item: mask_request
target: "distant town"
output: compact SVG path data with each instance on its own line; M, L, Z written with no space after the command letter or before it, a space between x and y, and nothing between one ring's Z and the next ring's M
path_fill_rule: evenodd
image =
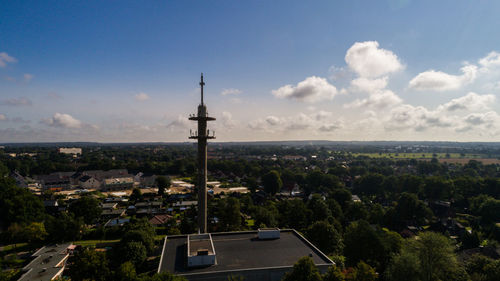
M500 145L492 143L319 143L296 142L292 143L225 144L216 142L208 147L207 226L211 237L193 236L198 230L197 214L198 206L196 147L191 144L95 144L78 146L42 145L3 145L0 151L2 182L0 199L2 216L0 254L3 280L52 280L56 278L76 280L175 280L153 278L173 278L193 280L216 277L225 280L251 280L256 268L267 267L264 280L277 280L270 275L291 278L307 265L324 280L398 280L403 267L421 274L433 274L431 280L463 280L479 274L485 278L471 280L496 280L500 254L500 179ZM183 239L191 239L190 245L201 245L202 251L194 254L212 256L217 265L194 267L177 264L176 248L186 244ZM431 247L448 259L442 266L452 279L446 279L441 271L425 268L418 251ZM261 262L234 263L248 257L260 257ZM229 249L248 248L242 256ZM355 279L357 274L367 274L371 279ZM262 244L251 244L252 239L264 239ZM417 259L418 263L410 265L408 259ZM122 279L131 275L136 279Z

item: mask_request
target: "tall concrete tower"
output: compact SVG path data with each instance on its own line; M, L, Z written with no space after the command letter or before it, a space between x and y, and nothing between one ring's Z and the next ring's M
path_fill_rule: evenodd
M198 224L200 233L207 233L207 192L206 188L207 178L207 139L215 139L215 134L213 131L211 136L210 132L207 128L207 121L212 121L217 119L208 116L207 110L203 100L203 88L205 84L203 80L203 74L202 72L200 81L201 91L201 102L198 108L197 115L190 115L189 120L197 121L198 127L197 132L190 132L190 139L197 139L198 143Z

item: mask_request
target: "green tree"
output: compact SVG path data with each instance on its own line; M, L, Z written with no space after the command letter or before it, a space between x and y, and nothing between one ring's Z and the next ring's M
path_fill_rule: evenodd
M327 271L323 276L323 280L326 281L345 281L345 277L340 268L335 265L330 266Z
M69 205L69 211L74 214L75 218L82 217L86 225L87 224L92 224L96 222L99 218L102 212L102 210L97 199L91 196L82 196L82 197Z
M33 222L23 228L22 235L29 243L36 242L41 242L47 237L48 233L47 233L43 222Z
M481 217L481 221L486 224L487 224L500 221L500 200L498 200L493 198L489 198L482 202L480 206L479 211Z
M385 273L387 281L398 281L402 280L409 281L419 281L421 274L420 261L417 255L411 251L408 250L405 246L400 253L393 256L391 260Z
M322 281L322 278L318 270L313 261L309 256L301 258L294 264L293 269L285 274L282 280L285 281Z
M104 252L97 252L91 249L82 249L84 250L77 251L70 259L71 266L69 267L68 274L72 281L94 280L99 281L103 281L107 280L110 275L108 261Z
M432 232L424 232L419 235L419 239L414 241L413 246L419 258L424 280L428 281L441 279L445 278L444 274L454 271L458 265L457 262L453 246L448 238L440 234Z
M424 182L425 182L424 187L424 192L427 199L434 200L440 200L445 199L449 197L453 188L453 182L444 178L440 176L433 176L431 177L427 177Z
M132 192L129 199L130 199L130 201L134 202L142 200L143 196L141 191L139 190L141 189L135 188L132 191Z
M343 245L342 241L341 236L337 231L334 226L325 221L318 221L309 227L306 232L306 237L323 252L327 254L338 253L342 251Z
M262 181L264 188L265 192L269 194L274 195L281 190L282 184L283 186L280 176L279 172L275 170L271 170L266 174L262 177Z
M156 183L158 188L158 194L162 196L164 193L166 191L164 190L169 188L171 184L171 181L169 177L162 176L158 176L156 179Z
M8 227L7 232L7 234L9 238L9 242L14 244L15 248L17 243L22 241L23 239L22 235L23 233L23 226L17 223L13 223Z
M134 281L138 280L136 271L133 263L129 261L126 261L119 266L115 273L114 279L112 280L123 281Z
M353 222L346 228L344 238L344 254L347 259L347 264L351 266L355 265L362 260L366 261L369 264L378 268L382 268L384 263L387 258L389 251L380 234L376 231L364 220Z
M125 249L127 249L128 245L127 244L131 242L137 242L142 244L148 252L152 252L154 248L154 235L152 235L146 231L142 230L132 230L125 233L120 242L120 248Z
M431 219L433 215L432 211L427 207L423 201L419 200L415 194L409 193L402 193L397 203L396 210L395 208L397 218L391 218L394 220L399 220L401 224L405 221L414 220L418 221L420 223L424 223L426 219Z
M257 181L255 177L248 177L246 180L246 182L247 186L252 193L255 192L258 186L258 185Z
M220 219L220 222L224 230L238 230L241 226L241 222L240 203L238 199L233 197L230 197L226 199L220 199L218 203L218 215Z
M82 217L78 218L75 218L73 213L68 213L62 212L56 217L48 216L45 222L48 234L48 239L55 242L72 241L78 240L82 237L83 226L84 222Z
M488 257L479 254L475 254L468 259L465 265L466 270L469 275L472 281L499 281L498 277L500 276L500 260L494 260Z
M424 232L419 234L418 239L408 241L404 243L400 253L395 255L391 261L387 271L387 276L389 280L422 280L426 281L437 280L467 280L467 274L458 263L454 251L454 247L448 238L440 234L432 232Z
M384 190L383 185L385 177L383 175L376 173L370 173L368 174L363 176L359 178L355 181L355 191L359 194L375 195L379 194L379 195L384 193Z
M378 279L378 275L375 270L374 268L362 261L360 261L356 266L353 275L353 281L374 281Z
M264 225L267 227L273 227L277 226L278 222L277 223L278 212L276 208L273 204L272 206L254 206L253 209L253 216L255 219L255 225Z
M309 224L308 220L311 211L307 208L303 201L298 199L293 200L288 200L280 201L278 204L280 226L289 227L300 231L306 228Z
M340 205L345 212L345 210L347 205L351 202L352 196L351 192L345 188L335 188L337 189L333 189L330 193L330 197L336 200Z
M316 194L314 194L311 199L307 202L307 207L312 211L312 215L310 220L311 222L315 221L319 221L326 220L330 215L331 217L331 212L326 203L320 195Z
M0 177L0 216L7 227L10 223L27 224L33 222L38 222L42 221L45 215L45 209L41 200L30 192L28 189L15 186L13 181L9 178Z
M126 244L121 244L119 251L120 252L120 256L123 261L129 261L131 262L137 267L141 266L146 259L147 257L146 248L142 242L139 242L131 241L129 242L124 243Z

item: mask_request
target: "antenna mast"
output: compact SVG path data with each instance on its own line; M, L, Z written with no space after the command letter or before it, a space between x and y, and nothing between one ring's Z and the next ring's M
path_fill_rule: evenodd
M201 80L199 84L201 87L201 105L205 104L204 103L203 87L205 84L203 80L203 73L201 73Z

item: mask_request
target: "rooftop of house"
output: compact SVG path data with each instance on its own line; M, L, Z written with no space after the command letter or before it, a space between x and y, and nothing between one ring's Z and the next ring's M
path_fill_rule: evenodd
M101 203L102 210L103 209L114 209L116 208L118 204L114 202L111 202L107 203Z
M85 182L93 178L94 177L87 175L82 176L79 180L81 182Z
M137 202L135 205L136 208L142 208L157 207L161 207L163 204L163 202L159 201L152 201L148 202Z
M106 171L100 170L92 170L84 171L83 174L91 176L99 180L110 178L130 177L131 176L126 169L114 169Z
M126 210L124 209L103 209L101 213L101 216L119 216L124 215L124 214Z
M196 206L198 203L198 201L183 201L181 202L175 202L173 205L173 207L181 207L192 206Z
M162 215L157 215L150 219L149 222L154 225L158 225L166 223L168 220L172 218L172 216L170 215L164 214L160 214Z
M218 233L211 234L216 255L216 265L193 268L188 268L186 264L187 256L187 235L169 236L165 238L162 255L160 262L158 272L164 272L168 271L175 274L184 275L201 274L230 271L235 270L249 270L267 268L292 267L301 257L310 256L316 265L329 265L333 263L330 259L297 232L294 230L281 230L279 239L258 239L258 231Z
M104 181L105 185L109 185L124 184L133 184L134 182L132 177L124 177L120 178L113 178L105 179Z
M57 245L45 246L40 249L31 256L36 258L23 268L24 273L18 281L29 280L51 280L55 277L61 274L64 269L65 263L69 255L69 249L71 249L71 243L66 243Z

